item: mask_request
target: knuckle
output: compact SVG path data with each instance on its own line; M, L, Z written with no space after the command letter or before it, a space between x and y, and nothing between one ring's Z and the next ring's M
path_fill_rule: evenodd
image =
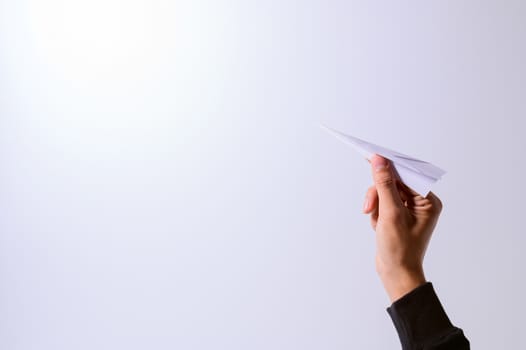
M441 200L437 198L437 201L435 206L436 206L437 213L440 213L442 211L443 207L442 201Z
M391 174L386 173L388 174L378 174L375 179L375 183L377 186L384 187L392 187L394 184L394 180L392 176L389 175Z
M430 196L432 207L432 211L436 214L440 214L443 208L443 204L442 202L436 195L432 194L432 196Z

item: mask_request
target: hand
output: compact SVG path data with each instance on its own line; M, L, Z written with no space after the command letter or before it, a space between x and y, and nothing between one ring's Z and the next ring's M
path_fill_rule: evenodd
M371 215L371 224L376 233L377 250L376 257L376 269L392 303L422 284L426 282L423 269L423 259L434 228L442 208L442 203L433 193L429 193L425 198L409 188L400 181L392 164L386 159L378 155L374 155L371 160L374 185L368 189L363 209L364 213Z

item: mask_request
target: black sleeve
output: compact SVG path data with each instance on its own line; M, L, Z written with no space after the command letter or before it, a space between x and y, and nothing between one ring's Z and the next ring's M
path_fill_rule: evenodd
M427 282L407 294L392 304L387 310L391 317L400 338L403 350L470 350L470 345L462 330L452 325L441 304L435 292L431 283Z

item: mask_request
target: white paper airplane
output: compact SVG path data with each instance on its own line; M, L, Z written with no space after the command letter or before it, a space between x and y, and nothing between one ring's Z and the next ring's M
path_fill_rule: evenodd
M349 144L365 157L370 160L373 155L377 154L390 160L395 168L402 182L425 198L430 191L432 185L438 181L446 172L433 164L417 159L386 148L376 145L354 137L325 126L321 125L326 130L344 142Z

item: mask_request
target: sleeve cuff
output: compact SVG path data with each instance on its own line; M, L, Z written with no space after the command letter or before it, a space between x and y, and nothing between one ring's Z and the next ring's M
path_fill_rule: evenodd
M434 290L432 283L427 282L407 294L392 304L387 310L394 324L400 338L403 349L412 349L418 344L424 344L439 338L456 329L451 323L440 302Z

